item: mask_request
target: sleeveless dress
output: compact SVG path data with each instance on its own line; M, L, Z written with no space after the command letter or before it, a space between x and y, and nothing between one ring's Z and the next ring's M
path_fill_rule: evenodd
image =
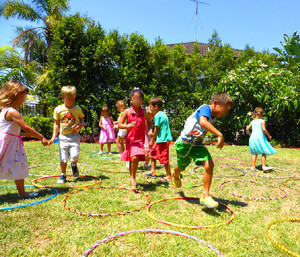
M101 130L99 138L99 142L100 144L109 143L114 143L116 139L115 136L115 132L113 128L113 125L109 116L108 118L101 117L101 118L102 127L103 125L106 129L101 128Z
M131 106L127 122L127 124L131 124L134 120L136 123L135 127L132 128L127 130L127 135L125 141L126 149L121 156L122 161L131 161L132 157L137 156L138 156L140 162L141 161L145 161L145 148L144 150L145 136L146 122L145 120L144 111L141 107L137 114Z
M252 132L249 141L249 150L251 154L256 155L266 154L267 155L271 155L276 153L276 150L272 147L262 129L262 123L265 121L262 119L256 119L252 121L251 122L252 128Z
M0 179L15 180L25 179L28 175L28 164L27 159L23 145L22 139L20 135L20 127L13 121L10 122L5 119L6 112L10 110L15 110L11 107L7 107L9 108L4 108L0 114Z

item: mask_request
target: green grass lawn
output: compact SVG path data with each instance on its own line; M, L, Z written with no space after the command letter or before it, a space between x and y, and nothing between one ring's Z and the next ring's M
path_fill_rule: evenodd
M234 177L242 173L238 170L216 165L210 194L218 201L226 205L234 211L235 219L229 224L207 229L189 229L165 225L147 217L145 207L139 212L109 217L93 217L77 215L65 209L63 205L63 200L71 189L60 189L56 198L38 205L7 211L0 212L0 256L80 256L92 245L108 236L129 230L150 228L157 229L174 230L192 235L209 243L219 250L225 256L289 256L267 239L265 229L268 223L279 218L300 217L300 192L285 187L287 198L275 201L254 201L230 195L230 191L243 195L262 197L279 197L285 195L280 190L264 185L236 181L224 184L223 191L219 188L220 182L235 179L258 180L282 186L285 180L279 180L257 177L247 174L242 177ZM214 252L202 243L180 236L165 234L136 233L114 239L99 245L90 256L217 256ZM70 195L67 200L67 205L79 211L89 213L113 213L130 211L144 206L147 200L144 195L125 190L104 188L86 190ZM209 210L199 205L197 200L172 200L158 203L151 207L151 214L165 221L192 226L201 226L218 224L230 219L231 214L222 206L215 210ZM99 170L125 171L125 163L117 159L101 159L89 157L89 153L100 150L98 144L81 144L80 163L92 165L93 170L85 174L101 178L103 182L96 186L129 187L129 173L110 173ZM144 170L137 173L138 188L151 196L151 202L166 198L181 197L201 197L202 187L176 189L149 184L143 174ZM300 255L300 222L284 222L270 227L270 234L284 246ZM25 145L29 166L59 162L58 144L49 147L44 147L38 142L29 142ZM277 149L277 154L266 159L268 165L294 171L299 178L300 151L292 149ZM209 150L214 158L238 158L251 161L251 157L246 146L226 146L221 150L209 145ZM17 204L31 203L35 200L18 200L15 187L0 189L0 208ZM191 164L186 172L194 176L184 175L182 179L183 185L196 185L202 183L203 168L198 168L196 176L193 170L195 166ZM33 169L28 172L35 174L60 175L60 169L57 164ZM70 177L67 184L83 186L97 181L92 177L74 179ZM43 188L28 188L28 191L39 191L40 195L36 200L40 200L53 195L52 190ZM36 182L41 185L56 185L57 178L50 178ZM260 174L271 176L289 176L287 171L275 171L268 174L259 171ZM288 181L288 185L300 190L299 181ZM225 159L218 162L236 164L244 162ZM13 181L0 180L1 186L14 185ZM29 176L26 180L26 185L31 185L31 181L37 177ZM175 148L172 144L170 156L175 157ZM79 165L80 171L87 171L89 167ZM113 145L112 151L117 151L116 145ZM164 169L158 168L158 172L164 173ZM259 157L256 165L261 165ZM171 163L176 164L175 160L171 158ZM69 175L72 169L68 168Z

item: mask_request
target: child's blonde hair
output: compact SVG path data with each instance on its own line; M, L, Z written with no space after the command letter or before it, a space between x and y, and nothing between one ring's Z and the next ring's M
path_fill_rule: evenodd
M76 96L76 88L74 86L66 85L68 86L63 86L61 89L61 95L62 97L69 96Z
M127 106L125 101L121 100L119 100L118 102L117 100L116 107L121 107L126 108Z
M252 114L252 118L255 118L259 115L263 116L264 112L263 108L259 107L256 107L253 113Z
M104 114L102 113L107 111L109 115L111 115L110 112L109 108L107 106L103 106L101 110L101 115L102 115Z
M29 89L24 85L16 81L12 80L8 82L1 88L0 93L0 108L4 108L12 106L15 102L17 98L17 95L21 93L25 93L27 94L29 93Z

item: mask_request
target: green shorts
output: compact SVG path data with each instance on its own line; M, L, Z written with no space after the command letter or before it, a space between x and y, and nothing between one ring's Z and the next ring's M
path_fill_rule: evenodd
M177 161L177 165L179 169L184 170L190 164L192 159L196 165L200 165L203 161L213 160L208 150L205 146L201 145L196 145L194 146L189 144L185 144L177 140L176 145Z

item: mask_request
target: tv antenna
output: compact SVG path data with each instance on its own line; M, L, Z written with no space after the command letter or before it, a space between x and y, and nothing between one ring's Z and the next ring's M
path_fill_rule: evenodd
M199 4L209 5L210 4L197 0L191 0L191 1L196 3L196 11L195 22L195 26L194 41L198 40L197 39L196 37L197 31L197 22L198 12L198 8Z

